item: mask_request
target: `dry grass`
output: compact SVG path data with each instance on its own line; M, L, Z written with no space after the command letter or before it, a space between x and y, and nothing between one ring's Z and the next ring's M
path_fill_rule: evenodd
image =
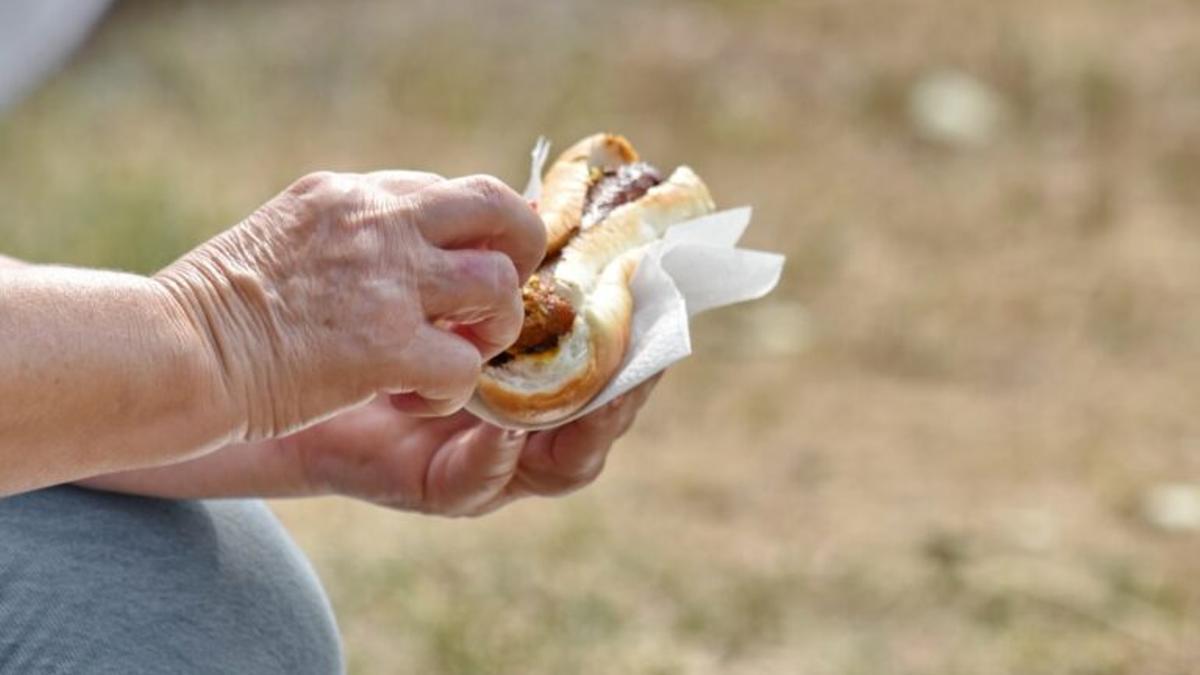
M295 176L314 168L416 167L445 173L490 172L519 184L529 142L542 131L563 142L601 127L627 132L652 159L694 164L724 203L757 205L750 245L786 251L792 259L781 288L770 302L702 318L697 356L673 372L597 486L565 501L522 504L480 522L433 521L336 500L278 504L278 510L315 561L338 607L354 673L1046 673L1178 675L1200 671L1200 537L1152 533L1133 514L1138 495L1159 481L1200 480L1200 38L1200 7L1185 0L1126 2L1036 0L539 2L438 3L125 3L65 72L0 124L0 200L6 207L1 249L33 258L151 270L240 217ZM920 140L907 118L907 92L922 72L959 67L995 89L1007 110L997 137L983 147L961 150ZM757 338L786 326L791 339Z

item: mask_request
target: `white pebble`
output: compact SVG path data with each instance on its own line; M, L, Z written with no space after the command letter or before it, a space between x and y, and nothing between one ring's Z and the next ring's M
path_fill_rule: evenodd
M1142 514L1146 521L1153 526L1162 530L1171 532L1200 531L1200 485L1192 484L1164 484L1154 487L1145 494L1142 503Z
M958 147L975 147L985 145L995 137L1003 117L1004 104L1000 96L991 88L973 77L959 71L945 70L931 73L921 77L910 92L909 103L909 117L918 134L928 140Z

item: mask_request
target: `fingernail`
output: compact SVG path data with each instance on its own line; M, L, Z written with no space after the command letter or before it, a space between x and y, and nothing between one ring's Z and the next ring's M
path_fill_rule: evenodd
M508 429L503 432L503 442L510 444L516 444L524 441L527 435L526 430Z

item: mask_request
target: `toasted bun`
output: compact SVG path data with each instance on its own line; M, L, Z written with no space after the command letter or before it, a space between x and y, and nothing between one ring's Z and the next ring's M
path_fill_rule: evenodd
M646 245L660 238L669 226L710 212L715 208L706 186L688 167L680 167L666 180L635 201L619 206L604 220L574 237L565 247L553 274L557 285L567 291L577 312L574 324L555 349L541 353L519 354L500 365L486 365L476 393L495 414L525 424L541 424L563 419L581 408L606 386L623 362L629 343L634 304L630 284ZM574 147L579 148L585 143L603 137L595 136ZM578 210L584 209L581 195Z
M674 171L666 181L650 189L642 198L618 207L600 224L580 233L562 252L562 257L555 271L556 280L568 289L574 299L586 302L585 296L605 267L623 253L661 238L670 226L711 212L715 207L707 187L689 167L681 166Z
M638 155L627 140L621 136L612 134L596 134L580 141L563 152L550 168L544 180L542 194L539 201L539 210L546 226L548 235L547 256L553 255L563 248L579 227L592 171L610 169L638 160Z
M588 306L577 316L572 330L562 338L557 348L549 352L516 356L502 366L487 366L476 391L493 412L516 421L531 424L550 422L568 416L592 399L608 382L622 361L629 340L633 306L629 283L643 251L637 250L628 253L606 269L604 277L590 296Z

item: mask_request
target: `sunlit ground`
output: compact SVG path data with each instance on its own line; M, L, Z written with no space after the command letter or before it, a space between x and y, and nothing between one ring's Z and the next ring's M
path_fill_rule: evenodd
M65 71L0 123L0 250L32 259L152 271L238 219L305 171L415 167L449 175L487 171L519 186L532 139L544 132L562 144L598 129L622 131L660 165L688 162L705 176L721 204L757 207L747 245L785 251L791 261L773 298L699 320L696 355L671 373L597 485L564 501L523 503L482 521L439 521L331 499L275 505L319 569L338 611L353 673L1183 674L1200 671L1200 532L1148 522L1142 502L1156 486L1200 479L1200 6L1184 0L1135 2L947 0L766 2L481 2L473 3L124 3Z

